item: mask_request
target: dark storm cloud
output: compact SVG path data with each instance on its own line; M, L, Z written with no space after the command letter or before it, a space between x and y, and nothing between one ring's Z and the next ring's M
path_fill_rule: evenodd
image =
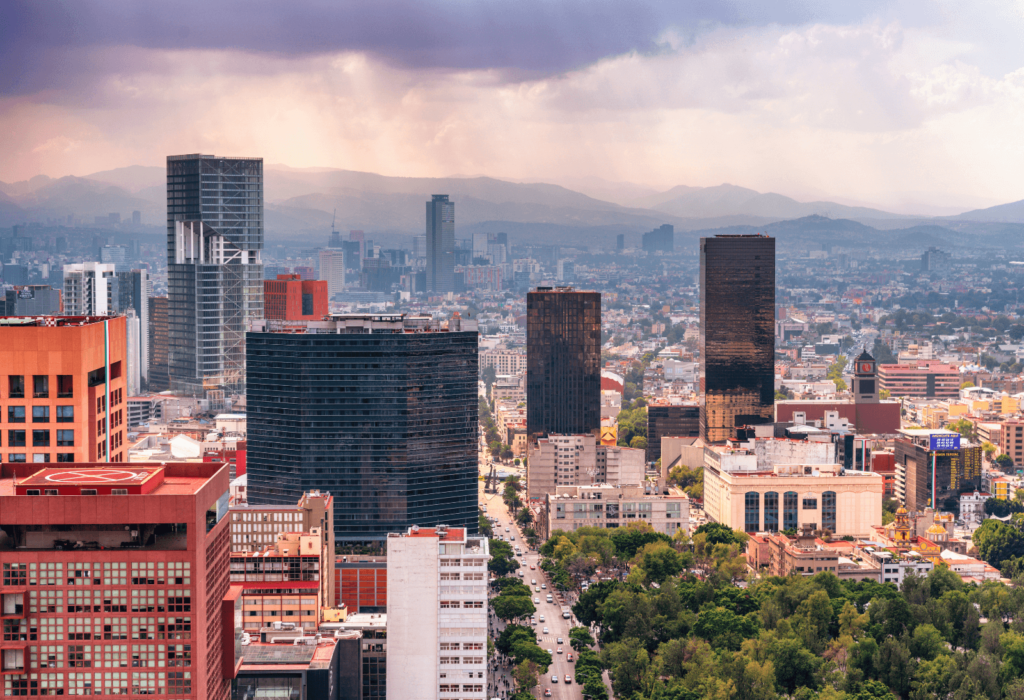
M538 0L431 2L412 0L379 0L298 2L255 0L173 2L106 0L5 0L0 3L0 94L22 94L79 87L91 77L115 72L129 74L139 66L117 62L118 48L129 47L170 50L225 49L272 54L287 57L347 51L365 52L393 64L412 69L494 69L521 76L552 74L586 65L601 58L630 51L657 52L657 37L669 27L688 37L717 26L797 25L812 21L855 22L877 6L876 2L829 3L811 0L749 0L644 2L597 0L544 1Z

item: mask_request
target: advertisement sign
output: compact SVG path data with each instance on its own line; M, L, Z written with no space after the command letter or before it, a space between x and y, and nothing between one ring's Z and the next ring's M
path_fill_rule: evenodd
M960 450L960 440L961 436L957 433L930 435L930 448L932 451L943 450Z

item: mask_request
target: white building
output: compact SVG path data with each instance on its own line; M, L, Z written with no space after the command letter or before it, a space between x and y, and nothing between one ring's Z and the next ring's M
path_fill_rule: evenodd
M114 264L105 264L94 262L70 264L64 266L64 314L70 316L96 316L113 314L118 305L117 282Z
M468 536L464 529L424 528L413 526L406 534L390 533L387 539L387 615L388 623L387 700L437 700L452 698L463 700L482 700L486 699L488 618L487 563L490 558L487 538L480 536Z
M960 496L960 517L964 522L980 524L986 517L984 503L992 497L990 493L975 491L972 493L962 493Z
M529 499L542 500L546 494L555 493L556 487L601 484L621 485L630 484L635 485L642 484L645 479L645 450L616 446L598 445L595 436L588 434L571 435L550 435L529 444L527 451L527 491Z
M345 287L345 267L344 254L341 249L324 249L319 251L319 279L328 282L328 297L329 301L334 299L335 294L342 292Z
M684 495L646 494L643 486L615 486L601 484L592 486L557 487L555 494L547 494L545 498L546 512L546 538L555 530L570 532L583 527L616 527L640 520L647 522L657 532L672 536L680 529L687 529L690 516L690 499Z

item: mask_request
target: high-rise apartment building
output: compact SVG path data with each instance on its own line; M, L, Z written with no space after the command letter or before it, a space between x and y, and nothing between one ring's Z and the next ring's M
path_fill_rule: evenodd
M773 422L774 409L775 238L758 235L722 235L700 239L700 435L706 442L719 442L736 437L736 428Z
M149 375L149 391L158 392L167 391L170 387L168 368L168 298L164 296L150 298L150 318L149 341L150 354Z
M530 500L536 502L542 501L545 495L555 493L557 487L600 484L623 485L643 484L645 479L645 450L618 446L598 444L597 440L592 434L576 435L556 435L552 434L529 443L527 449L527 495Z
M327 293L329 301L334 299L335 295L343 291L345 287L345 255L340 246L336 248L331 248L319 251L319 279L327 282Z
M297 274L279 274L276 280L264 280L264 300L265 318L281 320L320 320L328 313L328 285L327 281L304 280Z
M478 524L477 497L477 323L455 317L445 325L427 316L380 315L370 316L336 316L324 321L308 321L303 332L292 324L268 320L255 324L247 339L248 363L247 417L249 501L292 506L306 490L329 490L334 496L335 538L342 542L378 541L413 524L446 523L476 531Z
M138 326L138 342L130 344L129 371L137 376L142 385L148 385L150 356L150 308L149 303L151 287L147 269L115 272L118 283L117 292L118 296L117 311L124 313L129 309L133 310Z
M1 446L4 462L121 462L127 460L126 449L127 349L125 317L60 317L0 319L0 403L3 407Z
M455 243L455 204L449 200L449 195L433 195L432 200L426 203L426 279L427 291L442 294L454 291Z
M593 291L577 291L570 287L539 287L527 295L527 431L529 435L598 433L600 429L601 379L600 355L601 349L601 294Z
M119 280L115 272L115 265L92 262L69 264L64 266L64 314L72 316L93 316L112 315L118 310L119 296Z
M172 390L202 396L209 390L238 390L245 387L245 331L249 322L263 317L263 276L261 254L263 246L263 160L258 158L229 158L195 154L167 157L167 188L169 373Z
M229 592L227 523L228 471L224 464L41 465L4 463L0 468L0 510L3 528L0 532L0 611L3 635L0 645L0 679L5 695L80 695L159 696L184 700L228 700L230 685L223 666L233 630L224 628L223 601Z
M642 235L642 249L648 253L663 252L672 252L674 249L674 227L669 224L665 224L655 229Z
M487 697L487 562L489 558L489 543L485 537L470 535L462 528L427 528L414 526L404 533L391 533L387 539L387 614L388 624L387 697L405 700L439 700L446 698L481 700Z

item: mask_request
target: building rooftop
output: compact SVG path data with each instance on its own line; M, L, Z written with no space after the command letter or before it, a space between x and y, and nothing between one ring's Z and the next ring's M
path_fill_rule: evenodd
M103 316L36 316L30 317L0 316L0 326L41 327L55 327L84 326L111 320L111 317Z
M63 496L158 495L195 495L226 464L218 462L204 463L115 464L105 463L82 463L61 467L30 463L5 463L0 466L0 497L36 497L27 491L55 489L59 492L45 497ZM127 489L127 494L112 494L111 489ZM94 489L96 493L82 493L83 489Z

